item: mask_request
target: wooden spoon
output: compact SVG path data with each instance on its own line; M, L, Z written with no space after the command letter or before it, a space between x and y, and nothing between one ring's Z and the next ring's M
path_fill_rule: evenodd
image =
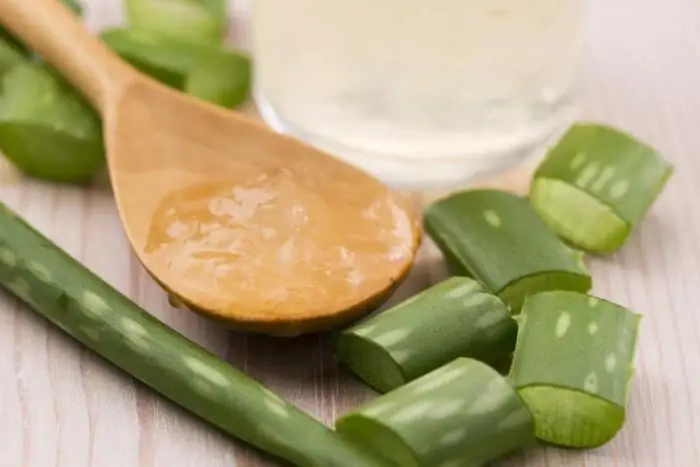
M167 88L136 72L89 35L79 21L56 0L0 0L0 22L17 34L72 81L99 110L103 118L110 176L122 222L135 252L150 274L170 293L192 309L244 329L285 336L331 329L360 316L386 299L407 274L420 242L419 225L407 201L370 176L298 141L278 134L245 117L201 102Z

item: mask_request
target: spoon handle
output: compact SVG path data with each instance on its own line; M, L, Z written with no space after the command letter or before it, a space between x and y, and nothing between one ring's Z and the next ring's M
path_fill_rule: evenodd
M137 73L108 49L96 38L92 36L74 14L56 0L0 0L0 24L4 25L65 75L67 79L80 89L91 102L104 114L106 104L130 82L138 78Z

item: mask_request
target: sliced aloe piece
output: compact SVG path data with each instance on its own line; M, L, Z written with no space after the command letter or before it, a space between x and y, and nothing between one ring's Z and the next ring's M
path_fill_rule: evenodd
M65 182L84 182L93 177L104 166L104 154L100 122L96 114L80 96L52 72L42 64L28 62L15 67L4 76L0 104L0 149L9 160L24 173L42 179Z
M336 424L337 431L360 444L381 453L401 467L425 467L448 466L463 467L480 466L513 450L530 445L534 440L534 426L532 416L515 391L501 375L487 365L471 359L460 358L412 382L374 400L355 411L342 417Z
M201 63L188 74L184 87L185 92L208 102L227 108L234 108L244 103L249 95L251 84L251 65L249 57L240 54L226 51Z
M502 191L490 190L469 190L452 195L429 206L425 214L425 226L428 233L444 254L456 273L470 276L483 284L487 290L497 294L511 308L511 312L518 313L526 295L548 290L568 290L586 292L591 289L591 278L582 261L580 253L570 249L553 234L533 210L527 200Z
M633 375L633 363L640 316L622 307L592 296L564 291L535 294L526 300L520 320L520 327L510 379L534 415L538 438L550 443L566 447L579 448L600 446L612 439L624 425L629 383Z
M623 245L631 232L641 221L672 175L674 169L656 150L626 134L606 126L595 124L579 124L573 126L556 146L549 153L534 175L530 196L533 207L552 230L568 242L587 251L598 253L611 253Z
M380 392L388 392L460 357L474 358L494 366L502 366L509 359L514 347L518 327L506 307L499 298L484 291L481 285L469 278L455 277L434 286L408 300L341 333L337 342L337 351L339 359L365 382Z
M190 42L210 44L220 46L223 42L227 29L227 0L126 0L126 10L130 25L134 28Z
M227 433L298 466L309 467L392 467L373 452L365 452L208 351L166 326L88 270L0 203L0 283L42 316L99 355L176 403Z

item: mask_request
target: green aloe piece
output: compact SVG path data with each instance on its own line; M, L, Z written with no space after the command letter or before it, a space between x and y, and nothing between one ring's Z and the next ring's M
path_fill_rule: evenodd
M249 94L251 78L250 57L238 52L207 45L190 43L172 38L160 36L156 33L142 30L123 28L105 30L101 35L102 40L114 51L136 68L165 84L206 101L228 108L236 107L245 101Z
M241 54L230 52L223 52L219 55L204 61L188 74L184 87L185 92L202 100L227 108L234 108L244 103L248 98L251 85L251 64L249 58Z
M604 444L613 438L624 425L629 384L633 375L633 363L640 316L620 306L592 296L565 291L557 291L532 295L526 300L520 320L520 328L510 379L535 416L537 437L552 444L574 448L596 447Z
M107 360L168 398L224 431L269 453L302 467L391 467L387 462L355 446L258 383L188 339L166 326L96 276L0 203L0 284L58 327Z
M341 333L337 342L337 352L340 360L369 385L381 392L388 392L460 357L474 358L494 366L500 366L507 362L514 348L517 331L517 326L507 308L499 298L486 292L475 280L462 277L455 277L436 285L384 312L372 317Z
M359 444L380 452L401 467L479 467L509 452L532 444L534 440L534 426L532 416L516 392L500 374L485 364L466 358L460 358L412 382L374 400L340 419L336 424L337 431Z
M486 289L498 295L511 308L511 312L518 314L526 295L548 290L567 290L586 292L591 289L591 278L582 261L582 254L569 248L552 233L534 211L527 200L505 192L494 190L468 190L450 196L434 203L425 211L425 229L443 253L455 273L472 277L484 285Z
M4 76L0 101L0 150L15 166L28 175L42 179L64 182L86 182L104 167L104 153L100 120L91 107L68 85L49 68L39 63L26 62L15 67Z
M23 62L26 58L23 54L21 49L11 42L0 38L0 78L15 66ZM0 84L0 92L3 90Z
M535 173L529 196L533 207L552 230L568 242L582 249L595 253L611 253L621 247L629 237L634 228L639 224L672 175L673 167L653 148L616 129L597 124L579 124L573 126L556 146L550 150L546 158Z
M126 0L126 10L130 25L134 28L190 42L210 44L220 46L224 41L227 30L227 0Z

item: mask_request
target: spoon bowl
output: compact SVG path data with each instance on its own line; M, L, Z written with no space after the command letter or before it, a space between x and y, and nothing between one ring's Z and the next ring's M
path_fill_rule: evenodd
M363 172L290 137L280 135L249 118L197 100L166 87L136 72L94 39L57 0L0 0L0 20L56 67L92 101L102 115L110 176L121 220L134 251L148 272L173 296L193 310L239 328L283 337L332 329L357 318L385 301L408 273L420 242L420 226L406 199Z

